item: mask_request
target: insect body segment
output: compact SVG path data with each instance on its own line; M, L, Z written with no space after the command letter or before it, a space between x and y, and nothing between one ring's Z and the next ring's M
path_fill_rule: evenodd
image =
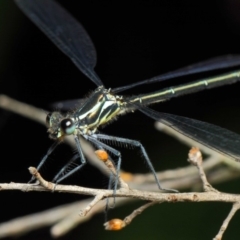
M121 97L112 95L109 90L102 87L98 87L83 105L74 112L68 114L64 117L61 113L55 112L48 114L46 120L48 128L49 127L48 131L50 134L50 138L54 139L58 139L66 135L70 135L72 134L77 135L78 133L81 135L90 135L94 133L98 127L107 123L116 117L123 107L124 103Z

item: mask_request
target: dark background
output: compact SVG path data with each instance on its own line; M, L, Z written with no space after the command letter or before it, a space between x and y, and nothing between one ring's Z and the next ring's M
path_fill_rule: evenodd
M240 4L235 0L221 1L190 1L131 1L131 6L119 2L110 3L106 1L66 1L58 1L81 22L91 37L98 53L98 60L96 71L106 86L112 88L135 82L206 59L226 54L238 54L240 50ZM66 99L83 97L97 87L81 73L21 12L12 1L2 0L0 4L0 92L19 100L41 108L50 110L49 103ZM211 239L218 231L231 206L223 203L183 203L158 205L147 210L128 227L120 232L106 232L103 228L103 215L96 216L61 239L83 239L100 237L106 239ZM1 126L1 155L0 182L27 182L30 178L27 167L36 166L51 144L44 127L23 117L0 110ZM240 109L239 83L175 99L153 107L158 110L210 122L240 133ZM146 148L157 171L171 168L175 168L186 165L188 148L175 140L156 131L153 125L154 121L138 113L125 115L102 131L108 134L140 140ZM80 199L80 196L54 193L24 193L23 192L1 192L1 207L0 222ZM92 187L106 187L107 179L91 166L87 166L81 173L69 179L66 183ZM63 161L71 157L73 151L66 146L61 146L51 158L49 165L43 171L43 175L50 180ZM132 172L148 172L147 167L139 157L138 151L123 150L123 169ZM209 76L209 74L201 74L197 76L182 78L159 84L154 84L134 89L125 94L143 93ZM235 239L239 232L239 216L237 215L230 225L223 239ZM112 217L123 218L142 203L138 202L112 211ZM21 239L50 239L48 227L21 237ZM222 191L239 193L239 180L215 186ZM132 160L124 162L124 156Z

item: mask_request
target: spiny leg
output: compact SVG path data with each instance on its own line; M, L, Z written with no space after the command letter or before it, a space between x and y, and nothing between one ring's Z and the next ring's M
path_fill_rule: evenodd
M86 161L82 151L79 139L76 135L75 138L75 140L82 164L76 167L63 176L59 178L59 177L70 165L76 158L76 156L75 156L60 170L54 178L53 181L57 182L55 183L57 184L63 180L76 172L82 168L86 163ZM84 136L86 139L98 146L98 148L105 149L106 149L111 152L115 155L119 157L120 153L120 152L105 144L101 142L94 138L92 138L86 135L87 136ZM121 156L119 161L118 159L119 165L119 170L120 168L121 160ZM115 186L115 190L116 192L116 188ZM117 187L117 182L116 185Z
M58 179L59 179L61 175L64 175L64 172L71 166L74 161L75 163L75 160L79 158L79 154L77 154L71 158L67 164L63 167L61 169L54 177L52 181L53 182L54 182Z
M61 181L65 179L79 170L86 164L86 161L83 153L82 150L78 136L76 136L78 135L74 136L74 139L76 143L77 148L81 162L81 165L78 166L73 169L67 173L63 176L59 178L58 179L54 178L55 179L55 183L57 184L61 182Z
M114 199L114 204L111 206L110 207L109 201L109 197L106 198L106 202L105 211L104 209L105 215L104 213L105 217L105 222L109 221L108 220L108 213L109 209L114 208L115 206L115 196ZM113 177L113 173L111 173L109 177L108 189L110 189L108 190L112 189L113 179L114 175Z
M94 137L95 135L97 139L108 140L113 141L120 142L131 145L136 147L140 147L142 153L145 159L146 160L149 167L153 174L159 188L161 190L173 192L178 192L177 190L173 189L166 189L161 187L160 182L155 171L153 166L151 162L145 149L141 143L139 141L130 139L123 138L112 136L107 135L103 134L95 134ZM118 169L117 170L118 172Z
M116 189L117 189L119 175L121 163L121 153L117 150L111 147L106 144L101 142L97 139L96 138L96 134L92 135L88 136L89 135L84 136L86 139L94 144L99 148L104 148L102 149L107 150L113 154L118 157L117 163L116 174L116 178L114 190L114 194L116 193ZM113 164L115 163L112 160Z
M57 146L60 142L59 141L55 141L51 147L50 147L45 155L42 159L37 167L37 171L39 171L46 161L51 153L52 153ZM29 182L30 183L34 180L36 179L32 176L32 177Z
M112 187L114 179L115 179L115 182L113 190L113 197L114 195L113 205L110 206L109 203L109 198L106 199L105 214L105 222L107 222L108 216L108 210L115 207L116 199L115 197L118 184L118 181L121 163L121 153L117 150L101 142L95 138L95 135L91 135L93 136L86 136L86 139L91 142L99 148L102 149L107 150L112 153L118 157L117 165L117 169L114 177L114 173L111 172L109 179L108 189L112 189ZM114 167L115 165L115 164L113 160L111 159L109 155L108 154L108 158L112 163Z

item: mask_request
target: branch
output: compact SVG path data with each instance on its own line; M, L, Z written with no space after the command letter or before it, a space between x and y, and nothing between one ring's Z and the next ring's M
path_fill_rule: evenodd
M86 195L93 196L101 196L100 198L101 200L108 197L125 197L148 201L163 202L185 202L183 201L198 202L216 201L223 202L232 202L230 203L240 202L240 195L232 194L217 192L206 192L200 193L196 192L186 193L164 193L154 192L140 191L135 189L119 188L114 195L112 190L98 189L87 188L73 185L60 185L55 186L55 184L48 182L42 178L38 172L37 177L40 183L45 182L47 187L39 185L32 184L12 183L4 183L0 184L0 191L9 190L19 190L25 192L38 191L52 192L53 190L56 192L76 194ZM34 177L37 171L34 167L30 167L29 169L31 173L34 172Z
M240 195L223 193L217 191L209 184L201 166L202 160L201 154L197 148L192 148L189 154L189 161L195 165L199 170L199 174L202 180L205 192L201 193L194 192L190 193L169 193L147 192L141 191L134 189L130 189L127 187L121 187L114 195L112 190L96 189L86 188L75 186L58 185L56 186L52 183L50 183L43 179L36 169L32 167L29 168L30 173L38 180L41 185L12 183L8 184L0 184L0 190L7 190L36 191L53 191L89 195L95 196L94 200L81 209L80 215L84 216L88 214L97 203L105 198L114 197L114 198L123 197L131 198L149 201L151 202L144 205L125 218L124 220L118 219L113 219L104 224L107 230L119 230L131 223L132 220L146 209L151 206L157 203L168 202L201 202L211 201L225 202L229 202L234 204L231 212L224 222L222 227L215 239L220 240L230 221L235 213L240 207ZM52 230L52 232L56 237L59 233L55 226ZM65 228L69 225L65 223Z

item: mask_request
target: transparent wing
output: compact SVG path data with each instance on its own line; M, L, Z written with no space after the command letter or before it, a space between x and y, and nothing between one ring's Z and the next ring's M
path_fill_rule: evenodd
M209 89L229 84L232 84L239 81L239 70L209 78L199 80L187 84L169 87L160 91L160 90L152 93L144 94L136 96L132 96L126 101L130 101L141 98L143 104L146 105L156 102L187 94L201 91L207 89ZM210 70L208 69L214 70L223 68L232 67L239 64L240 66L240 56L221 56L223 57L216 58L186 67L179 70L173 71L178 74L183 73L183 69L191 71L191 73L202 70ZM68 101L53 105L63 110L71 109L71 106L75 106L78 100ZM126 90L124 86L121 88L117 88L117 91ZM160 75L159 77L163 76L164 81L165 80L164 76L170 76L171 74ZM112 91L116 93L116 89ZM134 86L135 86L139 83L135 83ZM125 87L133 86L129 85Z
M14 0L19 7L31 20L34 24L38 26L59 49L70 58L73 62L78 68L83 73L88 77L98 86L104 85L103 84L100 79L97 75L94 70L96 63L97 58L95 49L93 44L89 36L81 24L76 21L71 15L53 0Z
M185 67L169 72L165 74L159 75L152 78L141 81L136 83L113 89L114 92L118 92L122 91L141 85L146 84L163 81L175 78L189 75L198 73L205 72L222 69L238 66L240 66L240 55L226 55L214 58Z
M85 103L86 99L71 99L73 100L68 100L60 102L55 102L50 105L51 108L54 109L64 111L70 111L68 110L73 109L83 105Z
M240 162L240 135L226 129L219 127L215 125L193 119L188 118L174 115L165 113L160 113L146 107L136 104L136 108L143 113L148 116L170 127L192 139L202 144L223 154L227 155L236 160Z

